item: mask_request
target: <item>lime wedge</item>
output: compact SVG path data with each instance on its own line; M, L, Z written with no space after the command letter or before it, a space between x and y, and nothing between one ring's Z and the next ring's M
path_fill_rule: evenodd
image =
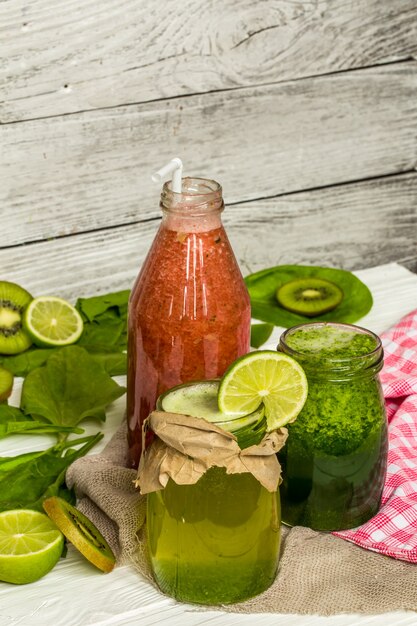
M218 395L218 404L221 411L225 413L232 413L240 415L254 412L263 402L265 409L267 428L269 432L295 420L306 401L308 388L305 373L299 364L292 358L277 352L264 350L250 353L239 358L229 367L221 380Z
M83 328L83 321L78 311L69 303L64 299L52 296L42 296L32 300L26 310L24 316L24 325L25 329L32 339L35 344L41 347L52 347L69 345L76 342L82 334Z
M34 582L49 572L55 565L61 556L64 544L64 537L53 522L45 515L36 511L22 509L7 511L0 513L0 580L10 583L23 584Z

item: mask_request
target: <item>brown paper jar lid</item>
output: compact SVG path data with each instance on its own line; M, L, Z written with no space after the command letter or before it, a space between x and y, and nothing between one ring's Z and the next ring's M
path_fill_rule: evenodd
M146 421L146 427L152 429L156 437L148 450L142 454L135 483L143 494L163 489L170 478L179 485L194 485L204 473L213 466L224 467L227 474L250 473L270 492L276 491L281 481L281 469L276 454L284 445L287 437L287 430L283 428L265 435L259 444L243 449L240 448L234 435L203 419L175 413L153 411Z

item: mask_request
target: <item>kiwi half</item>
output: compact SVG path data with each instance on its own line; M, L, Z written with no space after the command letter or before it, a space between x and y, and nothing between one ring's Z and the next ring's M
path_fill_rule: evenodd
M25 289L14 283L6 281L0 281L0 353L8 355L13 354L17 354L29 348L32 342L29 336L24 330L22 326L22 314L25 308L33 298Z
M54 496L43 501L43 507L48 516L52 519L64 535L81 553L89 561L99 569L106 573L111 571L114 568L116 559L110 547L100 532L93 523L82 513L68 502L61 498Z
M10 395L12 391L13 387L14 376L11 372L4 368L0 366L0 402L4 402Z
M344 295L342 290L335 284L328 280L311 277L296 279L286 283L279 287L276 293L276 298L279 304L284 308L292 312L308 317L314 317L319 316L332 310L338 306L342 300Z

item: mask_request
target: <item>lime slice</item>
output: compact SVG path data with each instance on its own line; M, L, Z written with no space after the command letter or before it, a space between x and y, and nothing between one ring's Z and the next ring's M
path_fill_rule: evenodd
M157 410L173 413L178 413L204 419L209 422L213 423L218 427L235 435L239 445L242 448L259 443L266 431L266 423L264 417L264 408L262 404L253 412L247 415L227 414L220 411L218 405L218 393L220 381L216 379L186 383L172 388L161 395L157 401Z
M254 411L263 403L269 432L295 420L306 401L308 388L305 373L299 364L292 358L277 352L264 350L250 353L239 358L228 368L221 381L218 396L218 404L221 411L225 413L246 414Z
M64 537L53 522L45 515L36 511L22 509L7 511L0 513L0 580L10 583L23 584L34 582L49 572L55 565L62 554L64 543Z
M65 346L75 343L81 335L83 330L83 321L78 311L69 303L61 298L50 296L42 296L32 300L26 310L24 316L24 325L26 330L36 345L43 347Z

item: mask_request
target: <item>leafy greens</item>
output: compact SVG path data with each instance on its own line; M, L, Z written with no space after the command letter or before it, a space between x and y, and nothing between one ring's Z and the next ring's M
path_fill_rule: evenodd
M0 512L7 510L19 508L27 508L42 511L42 503L45 498L57 495L69 500L73 499L71 493L64 485L65 473L70 464L78 458L84 455L103 437L99 432L98 434L58 444L44 451L38 452L31 452L12 457L0 457ZM79 449L73 448L80 444L85 444Z
M125 290L104 295L78 299L76 306L82 316L84 323L83 333L76 345L84 347L98 363L102 365L108 374L112 376L126 374L127 368L126 348L127 342L127 314L129 291ZM20 354L8 356L0 354L0 364L16 376L25 377L33 370L45 364L48 359L63 348L51 348L45 349L34 347Z
M245 277L245 281L250 295L253 318L279 326L288 327L303 323L315 321L331 321L353 323L368 313L372 306L373 302L371 293L366 285L350 272L339 269L312 266L292 265L282 265L263 270ZM275 297L276 290L282 285L297 278L306 278L313 277L326 279L336 284L342 289L344 296L342 302L333 310L316 317L308 317L293 313L280 306Z
M128 300L130 293L129 289L116 292L87 298L80 298L77 300L76 307L86 321L92 322L98 320L102 314L112 310L116 312L121 319L127 319Z
M81 298L77 300L76 307L80 313L84 321L84 331L78 343L90 351L95 353L103 351L108 353L111 348L115 351L125 350L127 342L127 318L129 291L125 290L117 292L89 298Z
M268 340L272 333L274 328L274 324L263 324L251 324L250 343L251 347L258 348L264 344Z
M101 420L105 420L105 407L119 397L125 393L125 388L117 384L92 357L88 352L79 346L73 345L61 349L50 356L45 365L30 372L25 379L22 391L21 408L26 413L56 425L74 427L85 418L92 417Z
M16 376L25 377L33 370L45 364L49 357L63 349L64 348L50 348L46 349L32 348L23 353L12 356L0 356L0 365L4 367ZM102 366L109 375L113 376L126 374L127 365L127 357L125 352L104 350L104 345L101 352L90 352L93 359ZM79 341L76 345L80 345Z
M43 434L50 433L54 434L69 433L83 433L82 429L70 426L65 426L50 424L40 421L36 421L24 413L21 409L5 404L0 404L0 439L4 438L10 435L17 434Z
M24 377L20 409L0 402L0 439L15 434L55 434L60 442L43 452L31 452L12 457L0 457L0 511L18 508L28 508L42 511L42 503L45 498L56 495L74 502L73 493L65 486L65 473L71 463L88 452L102 437L102 433L66 442L69 433L83 433L78 424L85 418L105 419L105 407L125 393L125 388L117 384L110 376L126 373L127 311L129 291L122 291L112 294L78 300L77 307L83 317L84 331L77 344L65 347L44 349L34 347L21 354L10 356L0 356L0 363L15 375Z

